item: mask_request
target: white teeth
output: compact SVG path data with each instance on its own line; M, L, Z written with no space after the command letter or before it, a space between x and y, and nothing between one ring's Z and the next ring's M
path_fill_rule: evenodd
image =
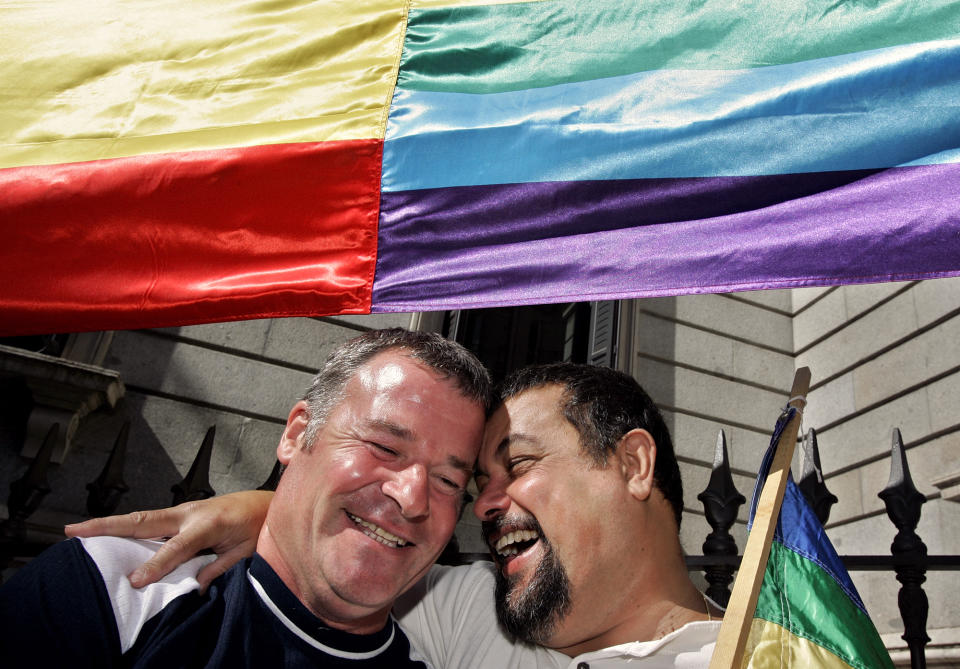
M504 535L496 542L494 547L499 554L503 556L510 556L518 554L518 549L510 544L532 540L538 538L538 534L531 530L516 530L508 533Z
M348 517L365 530L364 534L372 538L385 545L392 547L401 547L407 544L407 541L391 533L368 521L362 519L348 512Z

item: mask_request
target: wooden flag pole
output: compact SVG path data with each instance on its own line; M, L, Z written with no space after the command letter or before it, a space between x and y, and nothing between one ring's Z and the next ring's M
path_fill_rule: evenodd
M790 395L789 405L799 409L780 436L767 478L761 492L739 570L734 585L709 668L714 669L740 669L761 585L786 486L787 478L795 447L806 395L809 389L811 375L808 366L796 371Z

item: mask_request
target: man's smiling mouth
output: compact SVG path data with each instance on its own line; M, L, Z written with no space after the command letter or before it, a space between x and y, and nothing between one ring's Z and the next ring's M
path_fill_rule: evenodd
M516 530L507 533L499 538L494 545L494 548L500 557L511 557L519 554L523 552L533 545L539 538L539 533L532 530Z
M346 514L361 530L365 535L388 547L399 548L409 545L415 545L406 540L393 534L374 524L350 513L346 511Z

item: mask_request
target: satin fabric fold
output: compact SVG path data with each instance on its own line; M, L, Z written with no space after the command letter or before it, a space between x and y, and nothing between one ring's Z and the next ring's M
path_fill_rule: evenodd
M765 625L752 629L746 652L761 654L744 665L749 667L768 666L771 658L781 658L782 667L812 667L820 664L804 664L804 657L815 654L802 640L820 648L816 653L826 656L833 655L836 666L847 666L859 669L880 669L888 665L889 658L865 609L850 599L847 590L840 588L834 578L812 559L789 549L776 541L772 547L754 617L781 628L777 630Z
M398 86L405 89L473 93L514 91L661 69L738 69L798 62L910 43L956 38L960 31L960 17L952 0L931 0L922 4L907 0L887 0L875 3L812 3L802 0L719 2L654 2L624 3L617 0L549 0L542 2L411 10Z
M665 70L522 91L484 95L396 90L385 145L383 191L394 191L455 186L542 181L762 175L880 168L960 159L960 39L904 46L773 67L728 71Z
M466 187L382 194L380 237L372 310L397 311L662 296L710 292L901 280L956 275L960 248L956 199L946 194L960 193L960 164L949 164L890 169L866 173L787 175L777 178L726 178L624 182L582 182Z
M263 2L244 0L70 2L4 3L0 32L0 227L15 255L0 278L5 333L43 333L291 315L424 310L925 278L960 275L957 163L960 159L959 7L948 0L812 4L803 0L623 4L614 0L551 0L483 4L473 0Z
M13 334L162 326L250 318L368 312L375 259L383 133L401 51L406 9L404 0L300 2L240 0L71 2L44 0L31 3L5 3L0 26L0 169L0 229L10 250L4 261L0 332Z
M382 139L385 113L393 88L400 51L405 8L403 0L301 2L290 0L266 3L253 0L143 0L133 3L122 0L82 1L44 0L3 6L0 27L0 168L97 160L153 153L330 140Z
M815 5L797 0L768 3L641 3L626 7L612 0L547 2L431 9L413 7L385 139L378 257L372 311L450 309L929 278L960 275L960 219L954 195L960 191L960 11L955 3L890 0L872 5Z
M368 312L375 259L379 172L382 144L375 139L156 155L62 166L0 169L4 214L0 219L0 233L5 241L2 332L9 334L62 331L67 323L73 331L160 326L270 316Z
M750 641L744 653L750 659L743 669L782 669L790 667L797 669L805 669L815 667L819 669L849 669L850 665L825 648L805 638L792 635L782 627L761 619L754 619L751 624Z

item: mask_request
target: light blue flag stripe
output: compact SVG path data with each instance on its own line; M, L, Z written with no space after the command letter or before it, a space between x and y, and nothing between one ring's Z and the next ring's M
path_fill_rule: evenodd
M745 70L663 70L521 91L485 95L396 90L388 124L383 163L384 192L453 186L603 179L744 176L879 168L908 165L960 162L960 40L942 40L873 50L792 64Z

